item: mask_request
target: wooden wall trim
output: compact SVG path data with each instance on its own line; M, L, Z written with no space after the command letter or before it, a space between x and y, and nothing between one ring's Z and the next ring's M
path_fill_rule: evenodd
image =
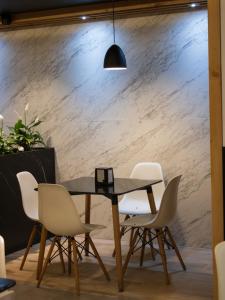
M208 27L209 40L209 85L210 107L210 136L211 158L211 177L212 199L212 238L213 254L215 245L224 240L224 218L223 195L223 166L222 157L223 135L222 105L222 82L221 59L221 30L220 7L220 0L209 0L208 5L208 22L209 28ZM215 259L214 261L214 299L217 299L217 278L215 264Z
M77 23L83 23L81 16L83 15L87 16L87 21L95 21L111 19L112 17L112 5L111 1L106 3L100 3L89 5L81 5L68 8L64 8L24 13L12 14L12 23L9 25L0 24L0 30L10 30L19 28L23 28L35 26L44 26ZM189 4L193 2L192 0L158 0L160 1L152 0L143 0L135 1L129 0L131 1L117 1L115 10L116 12L116 18L125 18L141 16L182 12L192 10L193 12L193 8L190 8ZM197 0L194 2L199 4L195 9L203 9L207 8L207 0Z
M223 180L222 157L223 135L222 112L222 83L221 60L221 39L220 16L220 0L209 0L208 8L209 36L209 83L210 105L210 122L211 144L211 164L212 186L212 206L213 236L213 247L224 239L223 205Z

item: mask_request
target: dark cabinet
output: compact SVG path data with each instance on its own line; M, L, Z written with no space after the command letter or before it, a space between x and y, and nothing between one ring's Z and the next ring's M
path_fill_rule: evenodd
M37 149L32 151L17 153L16 154L0 156L0 235L2 235L5 240L6 252L8 254L26 247L27 241L33 225L33 221L28 218L23 211L22 202L19 185L16 176L17 173L21 171L28 171L32 173L38 182L44 182L55 183L55 163L54 148L44 148L42 149ZM40 238L36 237L36 242L38 242Z

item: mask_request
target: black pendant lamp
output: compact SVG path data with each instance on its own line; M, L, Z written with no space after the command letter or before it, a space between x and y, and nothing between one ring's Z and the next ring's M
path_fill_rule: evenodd
M126 59L124 53L120 47L115 43L115 9L114 0L113 1L113 31L114 43L107 51L104 60L104 69L113 70L122 70L127 69Z

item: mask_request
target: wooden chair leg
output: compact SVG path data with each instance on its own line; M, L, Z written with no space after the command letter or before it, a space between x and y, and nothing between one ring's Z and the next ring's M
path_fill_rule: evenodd
M124 226L121 227L120 236L120 240L122 238L125 232L126 227ZM125 221L131 217L128 215L126 215L124 221ZM112 257L115 257L115 247L112 255Z
M116 267L117 279L118 289L121 293L123 291L124 287L124 282L122 268L122 258L121 249L120 230L120 222L119 218L118 201L118 197L116 196L114 196L111 198L112 202L112 216L113 222L114 242L115 248L116 256L115 254Z
M130 237L129 246L131 247L134 236L134 228L131 228L131 232Z
M100 256L99 255L97 250L90 236L89 237L89 243L94 253L103 272L104 273L107 280L110 281L110 278L108 273L102 261Z
M151 251L151 256L154 261L155 259L155 254L154 245L152 239L152 233L150 228L148 231L149 240Z
M79 273L78 262L77 258L78 254L77 251L77 247L75 239L72 239L73 251L74 263L75 279L75 283L77 295L80 295L80 286Z
M173 237L169 228L167 226L165 229L174 249L179 260L184 271L185 269L186 271L186 267L180 253L175 241Z
M157 229L156 231L157 235L157 239L158 241L160 254L162 261L164 271L166 279L166 283L169 284L170 284L170 280L168 272L167 264L167 260L165 251L164 246L163 233L162 229Z
M43 278L45 272L50 259L52 253L56 242L58 238L59 237L54 237L53 241L52 242L46 258L45 261L43 268L38 280L37 287L40 287L41 282Z
M125 231L125 226L122 226L121 229L120 234L120 238L121 240L123 236ZM115 247L112 255L112 257L115 257Z
M85 196L85 224L90 224L91 210L91 195L87 194ZM89 245L88 241L89 233L85 233L85 256L89 256ZM78 248L77 249L78 251Z
M167 247L168 250L172 249L171 248L171 246L169 242L168 241L168 236L167 238L168 234L166 230L162 233L164 233L164 243Z
M59 254L61 263L62 265L62 270L64 274L66 272L64 260L63 256L63 252L61 244L61 238L58 238L56 242L56 243L58 247Z
M44 260L45 249L47 236L48 232L44 226L42 224L41 229L41 235L39 251L38 258L37 268L36 279L38 280L42 271L43 264Z
M141 251L140 262L140 266L144 265L143 264L144 255L145 251L146 242L146 238L148 230L148 229L145 228L143 232L142 246Z
M68 237L68 274L71 274L71 266L72 258L71 260L72 252L71 237Z
M132 241L131 246L129 249L125 262L123 268L123 276L126 273L127 267L131 256L134 250L135 245L138 235L139 231L138 233L139 229L136 229L136 231L134 235L134 237Z
M27 247L24 254L20 267L20 270L22 270L24 266L27 256L31 247L32 247L33 243L37 230L37 224L35 224L32 229L31 234L30 234L28 242Z

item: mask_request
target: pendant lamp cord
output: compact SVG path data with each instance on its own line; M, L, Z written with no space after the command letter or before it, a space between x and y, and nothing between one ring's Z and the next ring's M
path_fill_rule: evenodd
M115 2L116 1L112 0L113 8L113 31L114 43L115 45Z

